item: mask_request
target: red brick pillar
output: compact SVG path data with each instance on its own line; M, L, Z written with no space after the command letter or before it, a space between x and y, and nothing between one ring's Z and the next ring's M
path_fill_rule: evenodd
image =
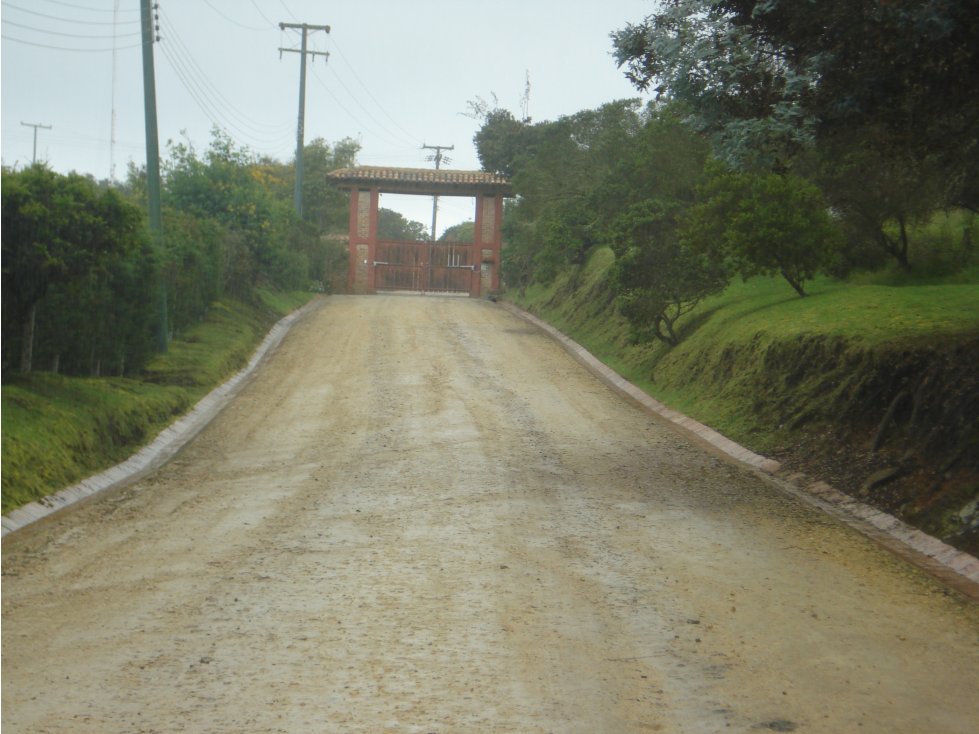
M379 192L376 188L370 189L355 188L350 189L348 252L349 251L348 292L357 294L372 293L375 287L374 276L374 263L376 253Z
M501 226L503 209L503 196L480 194L476 198L476 205L474 241L474 262L476 266L475 274L478 281L474 295L489 295L490 291L499 289L500 283Z
M376 288L374 263L377 258L377 240L379 213L379 189L376 187L372 187L369 192L368 231L368 258L369 262L368 277L368 292L375 293Z
M493 261L494 265L492 277L492 283L491 287L494 291L500 289L501 278L500 274L501 264L502 234L503 204L503 197L499 195L494 197L494 217L493 240Z

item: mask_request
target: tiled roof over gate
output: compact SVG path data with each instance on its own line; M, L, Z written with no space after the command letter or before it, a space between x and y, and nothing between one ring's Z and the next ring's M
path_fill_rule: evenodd
M509 180L497 174L481 171L445 169L431 169L361 166L352 168L338 169L328 174L328 178L335 184L343 188L360 187L377 187L384 191L418 193L455 193L459 195L471 195L478 192L512 195Z

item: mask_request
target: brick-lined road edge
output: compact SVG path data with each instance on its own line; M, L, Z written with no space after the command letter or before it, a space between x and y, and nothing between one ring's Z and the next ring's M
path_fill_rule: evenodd
M814 480L800 473L782 472L779 462L753 452L706 426L656 400L603 363L583 347L546 322L511 303L499 302L504 308L542 330L557 341L576 359L606 384L720 455L748 466L786 492L820 509L876 541L901 557L935 576L972 599L979 600L979 559L915 528L895 517L859 501L821 481Z

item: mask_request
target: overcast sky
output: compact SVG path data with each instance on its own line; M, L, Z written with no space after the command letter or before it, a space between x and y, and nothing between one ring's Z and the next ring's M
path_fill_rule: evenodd
M651 0L371 0L332 3L310 0L158 0L161 42L154 46L160 147L165 158L167 140L190 141L200 150L207 148L215 124L253 152L288 162L295 154L300 54L279 52L279 48L299 48L301 32L279 29L279 22L331 26L331 33L309 32L308 49L331 54L308 60L305 138L333 142L349 136L361 142L360 164L412 167L432 167L421 145L453 145L446 168L479 169L472 138L479 124L466 115L469 100L494 98L519 117L527 74L530 82L529 113L534 121L551 120L616 99L639 96L613 62L609 33L654 11ZM124 179L128 163L145 164L139 0L2 0L2 161L7 166L30 164L33 152L34 122L51 128L37 128L37 157L59 171L76 170L102 178ZM431 203L415 197L383 196L381 203L419 221L429 223ZM439 228L472 218L472 202L452 198L440 200Z

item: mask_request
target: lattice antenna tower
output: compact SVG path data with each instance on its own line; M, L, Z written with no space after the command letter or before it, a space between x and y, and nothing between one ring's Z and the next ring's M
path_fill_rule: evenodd
M525 125L531 123L531 118L529 114L529 103L531 87L529 75L529 70L525 70L525 86L523 94L521 97L521 107L522 121Z
M116 92L117 70L117 43L118 19L120 0L114 0L113 7L113 28L111 84L110 102L111 106L110 127L110 142L109 161L110 165L109 180L114 182L116 177L115 159L116 129L117 118L116 113Z

